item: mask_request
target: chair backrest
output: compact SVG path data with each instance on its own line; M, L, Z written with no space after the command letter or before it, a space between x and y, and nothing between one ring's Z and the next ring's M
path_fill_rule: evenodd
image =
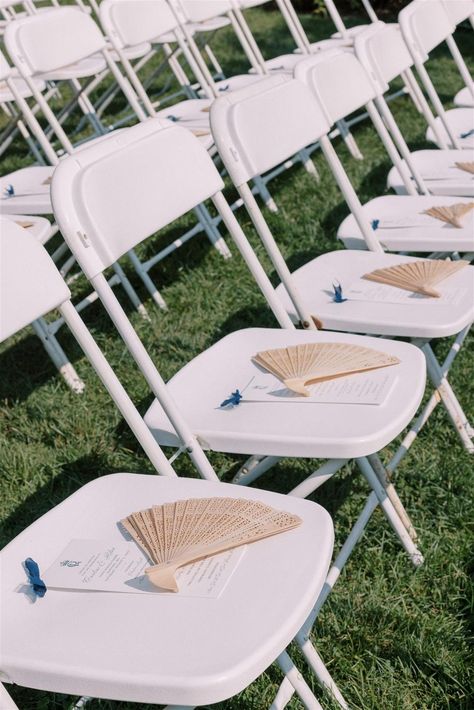
M287 76L279 75L266 78L245 88L219 98L212 104L210 114L211 128L215 143L225 163L232 180L238 186L267 171L316 141L329 131L329 125L322 110L315 101L308 88L302 83Z
M178 23L166 0L103 0L100 5L100 19L105 32L116 39L122 47L132 46L155 39L160 35L170 32L176 29Z
M72 64L102 50L105 45L105 38L92 18L77 7L65 7L35 14L26 18L10 22L5 29L5 44L11 58L22 73L29 75L50 71Z
M0 284L0 342L7 338L55 308L60 308L65 321L118 408L134 433L143 449L158 472L163 475L176 476L175 472L132 402L126 391L77 312L70 301L70 291L45 248L25 229L17 225L13 221L0 218L2 237L1 241Z
M223 182L205 148L192 133L167 121L150 120L83 148L69 160L61 162L52 185L52 202L56 217L67 232L71 247L87 277L91 278L101 272L142 241L222 189Z
M337 49L323 52L303 60L296 65L294 72L295 79L305 83L312 91L325 112L329 125L333 125L337 121L347 116L375 98L377 91L367 72L355 55L351 50Z
M170 0L173 2L180 4L188 20L192 22L201 22L224 14L231 10L232 10L232 0Z
M467 19L472 15L474 15L474 0L443 0L443 6L451 22L456 25Z
M380 22L371 25L356 35L354 39L354 51L358 59L369 73L372 80L377 83L379 89L384 93L388 84L403 72L412 67L413 60L398 28L392 24L385 24Z
M449 18L441 0L413 0L399 13L398 20L403 37L412 54L418 56L422 62L426 61L431 50L447 39L455 31L455 26Z
M71 294L50 257L42 245L29 233L13 221L0 217L1 245L0 274L0 341L2 341L68 300Z

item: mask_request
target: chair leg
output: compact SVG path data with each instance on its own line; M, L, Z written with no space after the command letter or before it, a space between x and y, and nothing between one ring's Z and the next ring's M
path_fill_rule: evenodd
M84 391L85 385L70 362L54 335L49 333L47 324L42 317L32 322L32 326L36 334L42 342L43 346L56 367L70 389L75 392L80 394Z
M362 457L356 459L358 466L374 492L385 515L415 567L420 566L424 560L423 556L411 538L397 513L386 492L375 473L367 458Z
M245 485L249 485L262 475L282 459L281 457L271 456L254 455L249 457L242 467L239 470L232 480L232 484Z
M397 513L410 536L413 541L417 542L417 533L391 481L391 476L389 472L382 463L378 454L368 455L368 459L380 482L384 488Z
M127 252L132 264L155 302L161 310L167 310L167 304L153 282L133 249Z
M3 710L19 710L19 709L2 683L0 683L0 707Z
M296 637L296 642L299 646L308 664L311 668L319 681L323 687L328 693L338 704L344 710L348 710L348 706L341 692L329 673L324 663L313 644L311 642L308 635L300 631Z
M322 707L307 684L303 677L285 650L276 660L277 663L294 689L304 706L308 710L323 710ZM270 710L274 710L274 705L270 706Z
M474 444L472 431L466 415L461 406L446 377L447 371L444 365L440 366L429 344L426 344L423 348L427 362L427 369L430 379L437 390L452 422L464 446L469 453L474 453Z
M115 261L113 268L119 279L121 284L132 303L138 312L145 320L150 321L150 317L145 307L139 298L138 295L132 286L128 278L125 274L121 266Z
M412 340L412 342L424 350L427 361L428 375L430 371L439 378L433 382L436 388L418 416L412 423L409 430L387 467L388 472L394 471L409 450L421 430L438 404L442 401L442 393L437 389L436 381L444 381L447 386L446 377L471 327L467 325L457 336L446 358L440 367L431 348L423 341ZM458 429L454 420L453 422L468 452L472 446L472 438L474 434L449 384L449 389L459 408L456 418L463 422L462 431ZM432 371L436 362L436 372ZM445 391L449 397L448 391L445 385Z
M210 242L214 246L224 259L228 259L232 257L232 254L224 239L217 228L216 221L212 217L204 204L200 204L195 208L195 212Z
M340 134L352 156L357 160L363 160L363 156L352 134L349 129L347 124L345 120L341 119L342 120L335 122Z
M265 205L271 212L276 213L278 212L278 208L276 204L266 186L266 184L263 178L259 176L255 176L253 179L254 185L256 186L259 193Z

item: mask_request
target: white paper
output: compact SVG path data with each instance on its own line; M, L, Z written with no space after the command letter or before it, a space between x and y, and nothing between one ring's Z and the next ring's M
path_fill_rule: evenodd
M466 289L460 288L447 288L439 283L434 289L440 293L440 298L427 296L393 286L372 281L365 279L360 279L351 284L349 288L345 290L344 295L349 300L384 303L390 303L404 305L411 305L420 303L433 306L440 305L456 305L466 297Z
M429 181L452 180L460 181L464 182L474 180L474 175L470 174L468 171L462 170L454 166L452 168L444 171L438 171L430 173L421 173L421 177L425 180Z
M51 185L47 184L48 185L39 185L32 188L18 188L18 192L13 185L14 191L13 195L6 194L5 191L8 186L4 184L3 188L0 188L1 198L6 200L11 199L15 197L30 196L36 195L49 194Z
M362 373L358 373L307 386L307 388L311 393L310 397L299 395L287 389L280 380L271 374L264 373L256 375L244 390L242 402L279 402L353 404L381 405L385 401L396 382L397 376L389 367Z
M55 561L41 576L47 588L129 593L171 594L175 596L216 598L220 596L245 553L246 545L198 561L180 568L176 574L179 592L171 592L157 588L150 583L143 571L152 564L134 542L94 540L71 540Z
M439 227L443 223L431 216L419 213L420 214L413 214L400 217L395 216L391 217L381 218L378 221L379 222L377 230L384 229L421 228L429 228L435 226L437 222ZM372 221L376 221L374 217Z

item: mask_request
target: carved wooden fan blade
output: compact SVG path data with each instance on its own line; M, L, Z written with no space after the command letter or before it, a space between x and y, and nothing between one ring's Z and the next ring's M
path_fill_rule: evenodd
M301 519L297 516L270 507L257 501L219 497L220 498L188 499L170 503L133 513L120 522L155 565L144 571L155 586L172 591L178 591L175 575L178 568L209 556L289 530L301 524Z
M435 218L452 225L457 228L462 228L462 217L472 209L474 208L474 202L469 203L458 203L448 206L438 206L430 208L424 211L424 213Z
M433 288L437 284L466 266L470 263L463 260L454 261L432 260L427 259L414 261L376 270L364 275L363 278L429 296L437 298L441 294Z
M395 357L373 349L346 343L307 343L294 346L259 352L252 358L255 362L279 378L287 388L298 394L309 397L310 391L306 389L306 385L340 377L347 375L397 364L399 360Z
M470 161L472 162L456 162L455 165L456 167L469 173L474 174L474 161Z

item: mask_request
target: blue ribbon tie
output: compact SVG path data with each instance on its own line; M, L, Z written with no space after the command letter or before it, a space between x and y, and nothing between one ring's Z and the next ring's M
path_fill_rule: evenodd
M472 129L464 133L461 133L460 135L461 140L462 139L470 137L472 135L474 135L474 129Z
M333 301L336 303L341 303L347 301L347 299L343 297L342 287L339 283L335 282L333 285L334 292Z
M224 86L219 87L219 92L225 92L229 90L230 86L231 85L225 85L227 86L222 87Z
M238 389L235 390L235 391L231 393L231 396L223 401L220 405L220 407L225 407L230 405L232 406L236 406L239 404L242 399L242 395Z
M38 564L31 558L27 558L24 563L25 568L28 576L29 581L36 595L37 596L42 598L46 594L47 588L44 582L40 577L40 573Z
M5 187L3 191L5 196L10 197L14 196L15 192L14 188L12 184L10 184L6 187Z
M380 220L378 219L374 219L373 221L372 219L371 226L374 231L375 231L379 228Z

